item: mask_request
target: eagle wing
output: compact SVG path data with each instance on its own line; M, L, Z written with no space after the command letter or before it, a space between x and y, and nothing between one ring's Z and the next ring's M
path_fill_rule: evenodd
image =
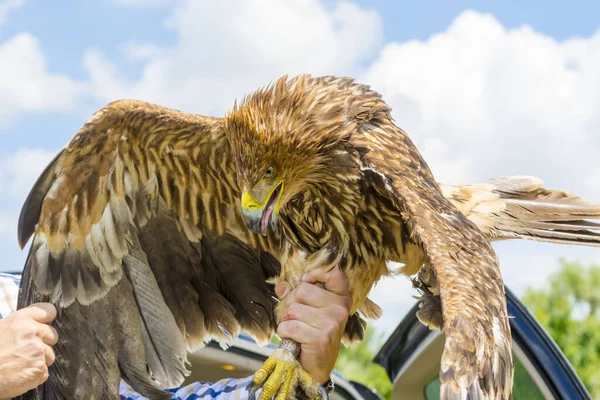
M507 313L504 289L497 258L489 242L479 229L444 196L425 162L406 133L395 125L386 106L381 103L381 107L372 107L366 115L356 115L362 121L352 141L361 155L362 169L369 178L378 181L378 187L385 187L390 198L402 214L412 240L421 247L425 255L425 262L433 268L438 281L442 307L443 329L446 339L440 370L441 390L441 399L472 399L510 398L513 373L510 330Z
M24 204L20 218L18 237L22 248L34 234L24 271L18 303L19 309L40 300L55 303L59 312L54 324L60 340L55 347L56 359L45 384L22 397L29 399L89 398L90 392L101 398L117 398L121 376L138 392L150 398L170 398L162 389L180 385L186 374L186 349L194 350L212 338L229 344L242 329L261 341L269 340L274 327L272 289L265 281L279 273L279 261L265 249L269 238L263 239L246 230L240 215L232 156L219 119L193 115L138 101L119 101L108 105L93 116L42 173Z
M508 176L490 180L484 184L465 185L455 186L440 184L443 195L483 232L489 240L524 239L555 243L594 246L600 246L600 223L592 221L600 219L600 204L582 199L574 194L561 190L552 190L541 187L543 183L539 178L528 176Z

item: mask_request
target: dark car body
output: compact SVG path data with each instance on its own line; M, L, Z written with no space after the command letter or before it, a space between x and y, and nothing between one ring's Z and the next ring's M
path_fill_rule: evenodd
M514 294L506 287L507 308L510 317L510 323L513 339L513 353L515 361L515 377L513 393L514 399L558 399L563 400L590 399L588 392L560 349ZM416 315L419 305L415 305L402 321L377 354L374 361L384 367L394 385L393 397L401 399L433 399L439 391L438 373L443 345L443 337L439 332L430 330L419 322Z

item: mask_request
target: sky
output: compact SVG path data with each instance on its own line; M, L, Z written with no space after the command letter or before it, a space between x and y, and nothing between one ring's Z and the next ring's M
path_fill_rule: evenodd
M392 107L397 123L408 132L429 164L438 181L451 184L476 183L504 175L534 175L544 180L546 187L566 189L587 199L600 201L600 20L600 2L590 1L535 1L447 1L223 0L219 2L186 0L68 0L58 3L39 0L0 0L0 234L1 270L21 271L25 257L16 244L16 223L21 206L35 179L58 149L62 148L91 114L107 102L121 98L137 98L196 113L221 116L245 94L286 74L345 75L374 87ZM495 244L506 284L519 295L528 286L541 287L558 267L560 257L590 263L600 261L600 252L595 249L516 241ZM379 282L371 296L385 311L376 326L390 333L415 301L409 283L403 276Z

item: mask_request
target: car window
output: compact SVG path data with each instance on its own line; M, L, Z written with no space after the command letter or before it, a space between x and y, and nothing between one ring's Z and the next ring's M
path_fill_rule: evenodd
M513 354L515 368L513 390L513 396L515 399L544 400L544 397L530 375L517 356ZM438 400L440 397L440 381L438 376L425 387L424 396L426 400Z

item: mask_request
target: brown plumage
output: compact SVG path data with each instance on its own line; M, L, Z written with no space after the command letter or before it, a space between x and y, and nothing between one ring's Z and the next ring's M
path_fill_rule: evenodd
M558 243L596 246L600 245L600 224L588 220L597 219L600 214L600 204L584 200L568 192L559 190L549 190L542 187L543 182L538 178L526 176L504 177L491 180L486 184L456 186L440 185L444 195L463 213L491 240L499 240L519 238Z
M479 398L509 398L512 384L511 342L501 274L489 240L520 237L571 243L598 245L597 226L583 220L600 217L600 207L562 192L545 191L530 178L508 178L485 185L454 187L439 185L409 137L393 123L389 108L377 93L346 78L301 76L287 81L287 77L250 95L222 119L194 115L139 101L120 101L109 104L94 115L42 174L24 205L19 224L19 242L22 247L34 235L24 273L19 308L36 301L52 301L60 309L55 325L60 337L48 382L23 398L117 398L119 375L145 396L163 398L162 389L179 385L186 374L185 353L214 338L227 345L243 329L262 342L269 340L281 312L272 299L272 284L282 279L295 287L305 269L341 266L349 280L354 304L344 339L349 342L363 338L364 318L378 318L381 309L366 297L374 284L388 272L387 261L404 262L404 274L421 273L415 283L423 292L422 322L442 328L447 338L441 366L442 398L461 398L461 393L479 394ZM293 399L296 383L314 397L316 384L296 370L301 380L293 384L287 396Z

